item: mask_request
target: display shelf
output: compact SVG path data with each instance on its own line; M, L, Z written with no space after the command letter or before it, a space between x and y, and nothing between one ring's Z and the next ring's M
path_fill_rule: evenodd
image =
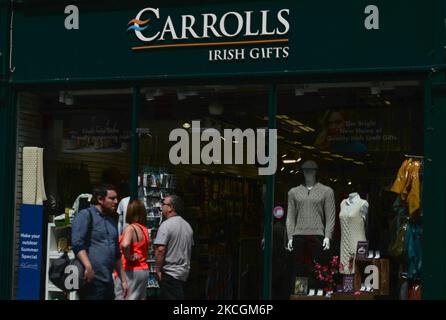
M60 258L64 251L69 249L69 245L68 241L71 231L71 226L67 226L59 227L54 224L56 223L49 223L47 227L48 228L47 239L46 263L45 286L45 300L77 300L78 296L76 292L71 292L67 294L57 287L50 281L48 276L50 267L52 262L56 259ZM68 255L70 259L74 258L74 254L72 250L68 250ZM63 238L66 240L61 240Z
M139 194L140 194L139 199L143 201L145 205L147 213L147 226L151 241L151 245L149 249L150 257L147 261L149 264L149 276L147 284L148 296L154 297L158 295L159 285L155 277L154 266L155 260L153 256L154 248L154 244L153 244L158 228L162 221L162 206L161 204L164 197L175 192L176 176L169 173L164 168L144 166L144 172L140 175Z

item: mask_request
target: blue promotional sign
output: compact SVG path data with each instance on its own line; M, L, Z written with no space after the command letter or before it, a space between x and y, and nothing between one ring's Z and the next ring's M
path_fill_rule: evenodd
M21 300L38 300L40 297L40 279L41 271L42 249L42 230L43 206L39 205L21 205L20 226L20 251L18 277L18 287L16 299Z

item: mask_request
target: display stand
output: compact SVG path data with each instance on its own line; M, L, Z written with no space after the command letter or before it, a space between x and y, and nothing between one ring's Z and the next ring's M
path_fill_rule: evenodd
M53 261L61 256L65 250L69 249L69 242L71 231L71 226L56 226L55 223L48 223L47 244L46 266L45 291L45 300L78 300L78 296L77 292L66 293L54 285L49 279L49 269ZM72 250L68 250L68 256L72 259L74 258L74 254Z
M155 247L153 243L155 239L158 228L162 221L162 204L163 198L174 193L174 189L176 184L176 179L174 175L168 173L166 169L162 168L145 167L140 180L139 190L139 199L144 202L147 214L147 225L148 231L151 241L148 254L149 274L147 285L147 294L148 298L159 296L159 285L155 275Z

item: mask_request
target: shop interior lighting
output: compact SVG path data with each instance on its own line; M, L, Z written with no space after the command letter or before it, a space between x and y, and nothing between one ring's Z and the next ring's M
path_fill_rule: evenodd
M294 171L295 170L291 170L290 173L293 173Z
M66 93L65 96L65 105L70 106L74 104L74 96L72 94Z
M285 169L285 167L283 167L279 170L282 171L286 170Z
M347 183L349 186L353 184L352 183L351 181L347 181L349 182Z
M146 92L145 95L145 100L148 101L153 101L155 99L153 93L149 92Z
M291 164L298 163L298 160L292 159L284 159L282 162L285 164Z
M384 103L385 105L390 106L391 104L392 103L388 100L385 100Z
M286 154L284 154L283 153L282 158L284 158L288 155Z
M187 129L191 128L191 124L187 122L186 122L181 126L186 129Z

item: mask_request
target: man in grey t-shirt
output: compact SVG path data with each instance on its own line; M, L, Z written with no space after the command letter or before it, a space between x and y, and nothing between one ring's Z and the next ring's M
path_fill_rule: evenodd
M163 216L166 220L160 225L154 243L156 247L155 252L155 272L160 285L162 299L171 300L180 300L184 299L184 291L183 286L189 275L191 256L191 248L193 244L193 232L191 226L177 213L181 213L183 209L183 204L180 197L173 195L164 198L162 205L162 212Z

